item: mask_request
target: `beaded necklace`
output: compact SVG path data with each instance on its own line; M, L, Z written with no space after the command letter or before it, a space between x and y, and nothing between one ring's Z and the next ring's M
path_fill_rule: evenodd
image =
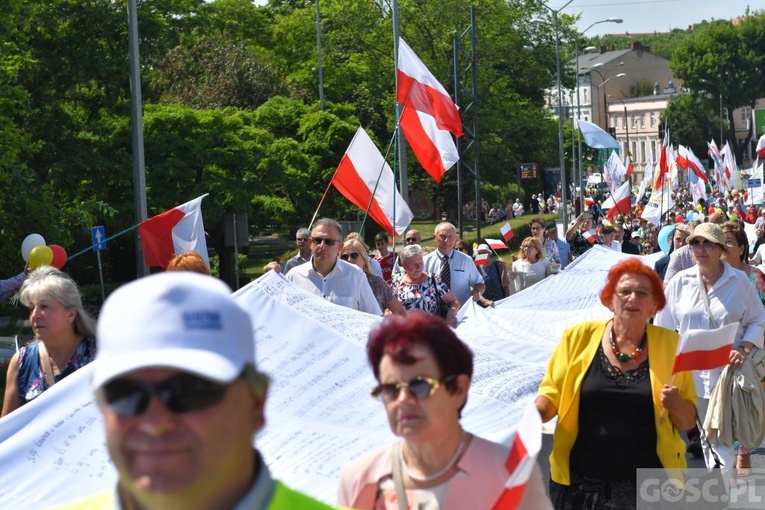
M636 360L644 350L647 342L647 333L644 331L639 345L632 354L628 354L621 351L617 345L614 334L613 323L610 332L610 344L613 352L619 362L624 363Z
M444 466L436 472L430 475L422 475L412 472L409 468L403 456L403 445L399 450L399 460L404 470L409 477L411 479L418 482L429 482L439 478L452 468L462 454L467 443L467 434L463 433L461 441L455 453Z

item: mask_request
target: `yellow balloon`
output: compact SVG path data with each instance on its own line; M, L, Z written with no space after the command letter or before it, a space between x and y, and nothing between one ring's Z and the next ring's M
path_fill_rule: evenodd
M36 268L41 266L50 265L53 260L53 251L48 246L42 245L44 246L37 246L31 250L28 261L30 268Z

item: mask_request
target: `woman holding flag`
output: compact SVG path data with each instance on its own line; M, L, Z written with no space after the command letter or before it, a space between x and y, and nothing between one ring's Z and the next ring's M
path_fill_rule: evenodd
M608 321L586 322L567 329L550 360L535 402L543 421L558 417L550 460L550 496L556 509L564 510L609 508L630 509L636 507L636 468L685 468L685 445L677 430L692 427L695 415L695 392L691 376L686 371L672 375L678 335L671 331L648 324L647 320L665 305L662 283L654 271L632 256L612 267L600 296L601 303L614 313Z
M370 333L366 354L378 384L370 393L383 404L392 432L402 440L366 454L341 467L337 504L363 510L437 509L448 510L510 508L499 503L505 492L505 483L509 480L510 448L478 437L463 429L460 419L468 397L473 371L473 353L442 320L422 312L415 312L403 317L389 317ZM538 464L534 463L517 506L509 507L524 510L552 508L545 492Z
M690 330L713 330L729 324L738 324L731 350L717 368L692 371L698 397L699 416L704 420L712 393L726 362L730 370L739 370L752 350L763 348L763 333L765 329L765 309L754 287L745 272L736 270L721 256L736 248L735 243L727 241L722 228L715 223L702 223L695 228L693 234L686 239L691 249L696 265L680 272L670 280L665 291L669 306L659 313L654 321L656 325L677 330L681 335ZM719 443L715 446L725 468L733 467L734 454L733 445L725 445ZM694 441L693 432L690 439Z

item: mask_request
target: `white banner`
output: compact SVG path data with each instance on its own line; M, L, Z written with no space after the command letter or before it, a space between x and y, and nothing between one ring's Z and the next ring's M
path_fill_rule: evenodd
M375 382L363 348L369 331L379 318L338 306L295 288L281 276L271 271L234 295L251 314L254 322L259 367L273 378L266 411L267 427L254 439L275 477L290 486L332 504L335 500L338 471L341 464L374 448L393 442L382 405L368 395ZM470 301L462 307L457 333L476 353L472 387L462 421L465 428L479 436L498 442L509 440L527 402L534 397L550 355L565 328L583 321L604 318L610 315L597 298L609 267L626 256L596 245L560 273L498 303L495 309L482 309ZM114 486L117 477L106 452L102 421L89 386L92 363L59 383L38 398L0 421L0 508L36 509L77 499Z

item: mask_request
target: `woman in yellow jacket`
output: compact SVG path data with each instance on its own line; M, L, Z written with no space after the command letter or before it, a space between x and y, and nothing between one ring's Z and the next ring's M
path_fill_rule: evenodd
M551 473L550 496L555 509L636 508L636 468L685 468L685 445L677 431L693 428L696 413L694 384L688 372L671 375L679 336L674 332L647 324L648 319L666 304L661 282L655 272L634 257L617 264L609 271L606 284L600 295L601 302L614 313L609 321L587 322L568 329L552 356L539 390L536 405L544 422L558 416L550 464Z

